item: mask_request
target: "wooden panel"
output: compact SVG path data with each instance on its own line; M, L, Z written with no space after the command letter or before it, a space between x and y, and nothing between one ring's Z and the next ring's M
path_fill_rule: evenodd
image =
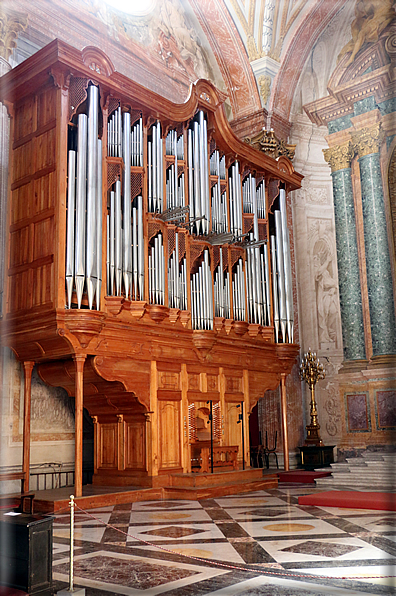
M35 142L36 162L36 169L39 170L48 167L52 166L55 162L55 154L56 140L55 129L52 129L38 136L37 137Z
M117 422L112 424L98 424L99 428L99 457L98 468L117 468Z
M31 134L34 130L35 123L34 112L35 103L33 97L29 95L24 101L19 103L15 110L14 126L15 130L15 142L27 135Z
M29 200L32 190L32 185L28 183L16 189L12 192L11 205L11 225L15 224L29 217L31 212L31 204Z
M51 263L37 268L32 271L33 278L32 285L32 305L37 306L47 304L53 301L52 289L53 285L52 281L53 271L53 263Z
M33 226L33 261L40 258L54 253L55 248L54 241L54 225L53 218L51 217L38 222Z
M158 401L159 425L159 445L161 446L160 453L160 468L164 468L177 467L181 465L181 453L180 430L180 402Z
M52 87L37 96L37 127L39 128L45 125L52 120L54 120L56 115L56 89Z
M227 436L225 440L227 445L238 445L240 454L241 456L242 450L242 423L238 424L238 417L241 412L241 408L237 408L237 404L231 403L227 403L226 406L227 411L226 412L227 423L226 424L226 432Z
M135 469L145 469L145 421L126 422L125 458L125 467Z
M29 257L29 226L25 226L17 230L10 234L10 261L9 265L11 268L16 266L21 265L28 263L31 259Z
M31 308L31 277L31 271L27 270L15 275L10 278L10 290L9 295L10 297L8 307L8 311L12 313L21 310Z
M34 185L34 201L35 199L34 207L35 213L39 213L54 206L56 195L56 177L55 172L50 172L50 173L35 180Z
M33 157L34 155L33 150L33 146L32 142L27 142L14 150L14 158L13 162L14 166L13 170L14 176L14 182L16 182L24 177L32 175L33 171Z

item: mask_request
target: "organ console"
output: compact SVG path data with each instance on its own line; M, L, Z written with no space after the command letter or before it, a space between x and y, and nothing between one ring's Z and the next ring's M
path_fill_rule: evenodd
M81 494L82 406L92 415L95 429L95 484L165 486L171 474L191 472L192 449L199 443L194 418L211 401L217 416L216 445L239 445L239 460L249 461L248 416L256 401L288 375L298 352L293 333L293 284L286 199L288 192L301 186L301 177L286 157L274 160L240 141L229 128L223 107L225 96L203 79L193 85L186 103L174 104L115 71L111 61L101 50L89 47L80 52L57 39L1 78L0 100L7 105L11 119L11 159L9 188L6 299L1 331L4 343L12 348L20 362L36 362L41 378L50 385L63 386L76 400L76 494ZM237 406L244 402L245 437L241 438Z

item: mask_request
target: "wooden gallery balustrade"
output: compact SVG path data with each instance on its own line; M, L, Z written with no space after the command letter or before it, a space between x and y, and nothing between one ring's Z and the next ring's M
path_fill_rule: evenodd
M208 402L213 406L212 426L214 445L238 447L238 460L248 462L248 413L267 389L274 389L289 374L299 349L293 341L292 281L286 211L286 193L300 187L301 179L287 158L271 159L238 140L228 125L223 107L225 96L204 80L196 82L185 104L174 104L115 71L108 57L98 48L85 48L82 53L57 39L2 77L0 99L8 108L11 124L6 293L5 310L1 328L3 342L10 346L25 368L25 392L24 473L29 469L29 429L30 377L34 364L46 384L64 387L75 399L76 463L76 495L81 494L82 460L82 412L84 406L93 418L95 429L94 485L166 486L170 474L191 472L192 449L208 444ZM238 423L241 401L244 405L244 454L242 450L241 427Z

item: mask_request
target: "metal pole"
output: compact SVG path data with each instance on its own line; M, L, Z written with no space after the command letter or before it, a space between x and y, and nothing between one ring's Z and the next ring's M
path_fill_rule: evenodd
M209 418L210 422L211 442L211 472L213 475L213 406L212 408L213 403L211 399L210 401L206 402L210 404L210 413Z
M70 506L70 554L69 577L69 591L72 593L74 590L74 581L73 577L74 573L74 514L74 506L75 508L74 499L74 495L71 495L69 504Z
M237 424L241 423L242 425L242 453L243 471L245 468L245 451L244 430L244 403L242 402L236 406L239 407L237 408L241 407L241 412L239 415L239 419L237 422Z
M281 372L281 416L282 420L283 440L284 462L284 470L287 471L289 470L289 444L288 439L287 416L287 407L286 384L286 374Z

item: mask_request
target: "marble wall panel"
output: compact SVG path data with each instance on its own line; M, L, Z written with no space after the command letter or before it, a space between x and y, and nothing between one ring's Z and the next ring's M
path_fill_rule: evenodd
M376 419L377 429L379 430L383 429L396 430L396 389L392 390L377 390L375 393Z
M345 399L347 419L347 432L366 432L371 431L371 424L369 412L368 393L364 392L365 393L346 394Z

